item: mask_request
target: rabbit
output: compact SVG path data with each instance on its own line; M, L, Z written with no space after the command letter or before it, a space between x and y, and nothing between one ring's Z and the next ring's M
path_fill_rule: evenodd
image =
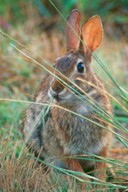
M106 93L106 91L101 81L93 71L91 65L92 53L101 45L103 37L103 29L101 20L99 16L94 16L92 17L80 27L80 13L77 9L71 10L71 12L67 20L66 29L66 52L63 56L56 59L53 68L48 75L44 78L35 94L34 101L35 103L30 105L29 109L27 110L23 128L25 141L34 151L39 157L48 162L54 161L55 165L64 167L70 170L85 173L85 170L92 167L96 170L96 177L102 181L106 181L106 163L93 160L86 160L74 157L83 157L92 154L101 157L107 157L108 152L112 141L111 127L109 123L105 122L96 111L94 104L101 107L108 115L112 116L112 107L109 98ZM103 127L98 126L99 123Z

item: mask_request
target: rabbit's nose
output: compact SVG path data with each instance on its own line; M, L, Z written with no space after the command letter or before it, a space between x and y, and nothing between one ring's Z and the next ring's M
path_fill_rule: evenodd
M53 84L51 88L56 94L59 94L63 89L63 88L59 83L58 85L54 84Z
M55 98L59 99L60 98L65 94L66 90L65 88L60 90L60 89L53 90L53 89L51 86L48 92L49 97Z
M56 93L55 94L59 94L58 95L63 91L64 87L64 86L57 81L53 81L52 85L51 86L52 91ZM53 94L53 95L54 95L54 94Z

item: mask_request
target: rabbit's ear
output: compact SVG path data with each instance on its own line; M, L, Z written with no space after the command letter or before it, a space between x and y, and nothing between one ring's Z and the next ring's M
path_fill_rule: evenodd
M80 31L81 33L80 26L80 14L77 9L74 9L70 14L67 20L68 24L67 22L66 29L66 35L67 47L67 51L71 50L72 49L78 49L80 40Z
M90 54L90 50L92 52L101 45L103 36L103 29L101 20L99 16L94 16L91 18L83 25L82 30L82 39L85 44L84 49L84 50L86 54Z

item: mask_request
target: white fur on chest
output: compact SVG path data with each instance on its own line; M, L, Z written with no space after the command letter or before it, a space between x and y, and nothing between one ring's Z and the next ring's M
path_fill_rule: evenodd
M90 106L83 102L81 104L81 102L77 104L77 110L76 110L78 114L84 115L84 116L90 113L92 110Z

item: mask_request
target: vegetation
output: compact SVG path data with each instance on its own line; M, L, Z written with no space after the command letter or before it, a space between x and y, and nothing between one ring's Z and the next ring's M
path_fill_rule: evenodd
M98 182L104 187L104 192L108 186L110 191L114 191L114 188L120 188L120 191L128 191L128 139L127 141L128 130L128 56L127 33L125 32L128 21L128 1L122 0L123 1L96 0L92 3L88 0L73 0L69 1L65 0L60 1L30 0L11 0L2 0L0 3L0 45L1 43L0 52L0 113L0 191L54 191L56 192L61 191L65 192L69 190L76 191L80 191L79 186L78 177L80 173L75 173L58 168L45 162L49 168L53 169L52 173L45 169L45 165L42 166L37 156L36 161L34 155L29 153L24 143L22 131L20 123L24 115L24 111L29 105L32 100L34 93L45 74L44 66L53 62L55 58L62 55L65 51L65 42L62 23L72 8L79 8L87 18L95 14L100 15L104 21L105 35L103 44L99 51L93 57L92 64L96 72L104 82L106 88L110 95L114 113L114 118L110 122L114 128L114 134L115 138L110 153L109 158L102 160L109 162L113 168L115 175L114 179L106 183ZM107 121L111 120L104 116L103 118ZM69 180L72 180L72 186L69 185ZM84 174L85 178L90 176ZM99 181L94 180L93 184ZM89 186L87 191L90 191ZM97 189L96 191L101 191Z

